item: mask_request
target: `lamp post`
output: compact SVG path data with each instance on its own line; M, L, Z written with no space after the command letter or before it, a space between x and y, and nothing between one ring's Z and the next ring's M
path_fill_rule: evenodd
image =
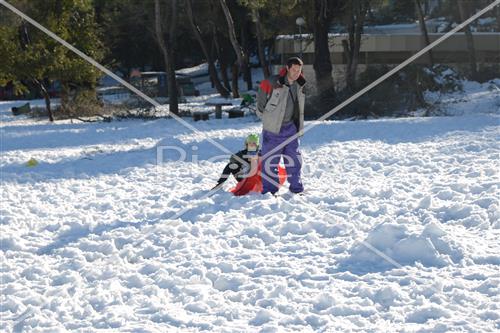
M302 27L305 26L305 19L302 17L297 17L296 22L296 24L299 28L300 49L300 57L302 60L303 55L302 42Z

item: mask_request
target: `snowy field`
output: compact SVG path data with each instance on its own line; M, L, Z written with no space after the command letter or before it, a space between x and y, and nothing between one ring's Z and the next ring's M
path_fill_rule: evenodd
M247 133L260 132L260 123L250 115L244 118L191 122L200 132L195 134L172 119L114 121L110 123L55 122L10 116L10 108L16 102L0 102L1 134L0 325L0 332L439 332L500 332L500 240L499 177L500 92L493 84L468 84L466 93L440 99L450 113L456 116L358 121L332 121L318 124L300 140L305 165L303 177L307 195L288 198L256 194L236 198L224 190L206 198L226 162L214 156L224 154L205 140L205 134L236 153ZM188 153L182 161L173 147L181 148ZM25 166L30 157L40 162L36 167Z

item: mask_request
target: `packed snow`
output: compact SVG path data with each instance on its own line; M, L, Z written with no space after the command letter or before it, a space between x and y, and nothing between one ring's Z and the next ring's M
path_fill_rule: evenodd
M301 138L306 195L289 197L253 194L237 198L227 191L234 181L210 197L208 190L215 184L229 156L207 141L207 136L236 153L247 134L261 131L261 124L254 116L197 122L184 118L199 130L194 133L172 119L114 121L107 123L56 122L11 116L10 107L24 102L0 102L1 152L0 166L2 191L0 247L1 268L0 331L5 332L329 332L498 332L500 328L500 295L499 126L500 93L498 80L483 84L466 84L465 92L439 97L441 107L454 116L345 121L306 122L317 125ZM190 100L195 108L202 108L204 96ZM26 166L31 157L39 164Z

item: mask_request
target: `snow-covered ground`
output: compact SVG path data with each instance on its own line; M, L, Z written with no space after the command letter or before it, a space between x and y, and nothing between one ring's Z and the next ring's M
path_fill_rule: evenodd
M195 134L172 119L114 121L110 123L56 123L11 116L9 109L15 102L0 102L1 132L0 332L199 332L498 332L500 328L500 241L499 174L500 94L496 83L466 86L466 93L440 99L453 117L389 119L362 121L334 121L319 123L300 140L304 162L303 179L308 195L289 198L255 194L237 198L222 190L207 198L226 161L215 157L224 154L205 139L205 134L234 152L240 149L245 135L261 130L255 117L189 122L200 131ZM30 157L40 162L34 167L25 166ZM186 159L179 160L179 149L186 151Z

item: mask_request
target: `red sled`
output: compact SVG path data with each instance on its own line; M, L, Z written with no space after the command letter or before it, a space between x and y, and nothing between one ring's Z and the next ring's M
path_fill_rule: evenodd
M261 161L259 161L257 173L250 177L246 178L241 181L237 183L237 185L229 190L231 192L236 196L240 196L248 194L250 192L254 192L261 193L263 188L262 184L261 171ZM286 169L278 165L278 173L280 186L283 185L287 177Z

